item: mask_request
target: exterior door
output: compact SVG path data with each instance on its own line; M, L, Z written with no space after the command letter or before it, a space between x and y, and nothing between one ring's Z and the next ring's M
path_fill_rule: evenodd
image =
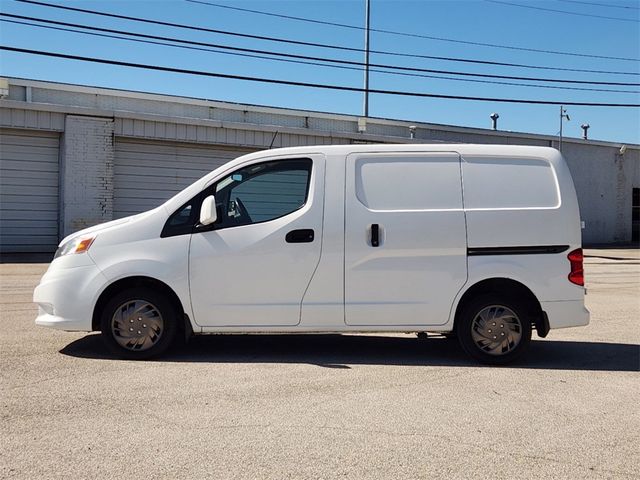
M462 199L460 157L456 152L352 154L346 158L345 242L345 320L347 324L361 326L440 325L447 322L453 299L465 282L467 274L466 251L466 230Z
M58 244L59 198L59 133L22 130L0 129L0 253L47 252L54 252Z
M202 326L229 327L294 326L299 323L302 299L320 259L324 188L324 156L312 155L306 158L290 158L264 161L241 167L208 188L204 195L215 195L218 214L213 230L192 234L190 248L190 279L191 299L196 323Z
M115 219L124 217L153 209L214 169L242 155L255 151L255 149L225 147L225 146L171 142L165 142L117 137L115 141L114 180L114 194L113 215Z

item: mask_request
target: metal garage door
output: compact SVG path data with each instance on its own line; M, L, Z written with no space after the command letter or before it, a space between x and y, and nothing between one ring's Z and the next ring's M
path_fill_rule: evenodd
M138 213L154 208L204 175L221 165L253 150L181 143L116 138L114 170L114 219Z
M0 129L0 253L29 252L54 252L58 242L58 229L59 137L58 133Z

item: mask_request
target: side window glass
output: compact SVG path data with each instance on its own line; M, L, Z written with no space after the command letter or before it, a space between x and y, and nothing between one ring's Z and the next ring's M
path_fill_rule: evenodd
M160 237L165 237L191 233L195 220L194 216L193 199L191 202L183 206L171 215L165 224Z
M270 162L253 165L236 171L216 184L213 190L216 200L218 212L218 220L215 225L216 229L266 222L289 214L303 207L307 201L312 165L311 159L297 159Z
M168 225L172 227L176 227L186 225L190 223L192 212L192 205L190 204L185 206L172 215L169 220Z

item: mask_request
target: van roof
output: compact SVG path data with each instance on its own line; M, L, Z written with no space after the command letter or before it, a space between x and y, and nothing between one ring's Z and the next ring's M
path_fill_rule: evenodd
M242 156L234 161L239 163L256 158L266 158L272 156L309 154L318 153L342 156L352 153L417 152L456 152L462 155L504 155L533 156L545 158L550 160L559 155L558 150L549 147L513 145L474 144L359 144L337 145L323 145L292 147L263 150Z

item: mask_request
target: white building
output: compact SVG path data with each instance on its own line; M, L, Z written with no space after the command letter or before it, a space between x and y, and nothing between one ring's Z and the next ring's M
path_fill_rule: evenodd
M153 208L207 172L242 154L260 149L299 145L361 143L483 143L557 146L557 137L374 118L363 120L353 116L245 105L206 100L10 78L8 94L0 98L0 253L27 252L52 252L62 237L81 228ZM584 222L583 239L586 244L627 242L632 240L632 208L639 214L640 188L640 146L569 138L563 140L563 151L573 175ZM411 138L410 126L414 126L415 139Z

